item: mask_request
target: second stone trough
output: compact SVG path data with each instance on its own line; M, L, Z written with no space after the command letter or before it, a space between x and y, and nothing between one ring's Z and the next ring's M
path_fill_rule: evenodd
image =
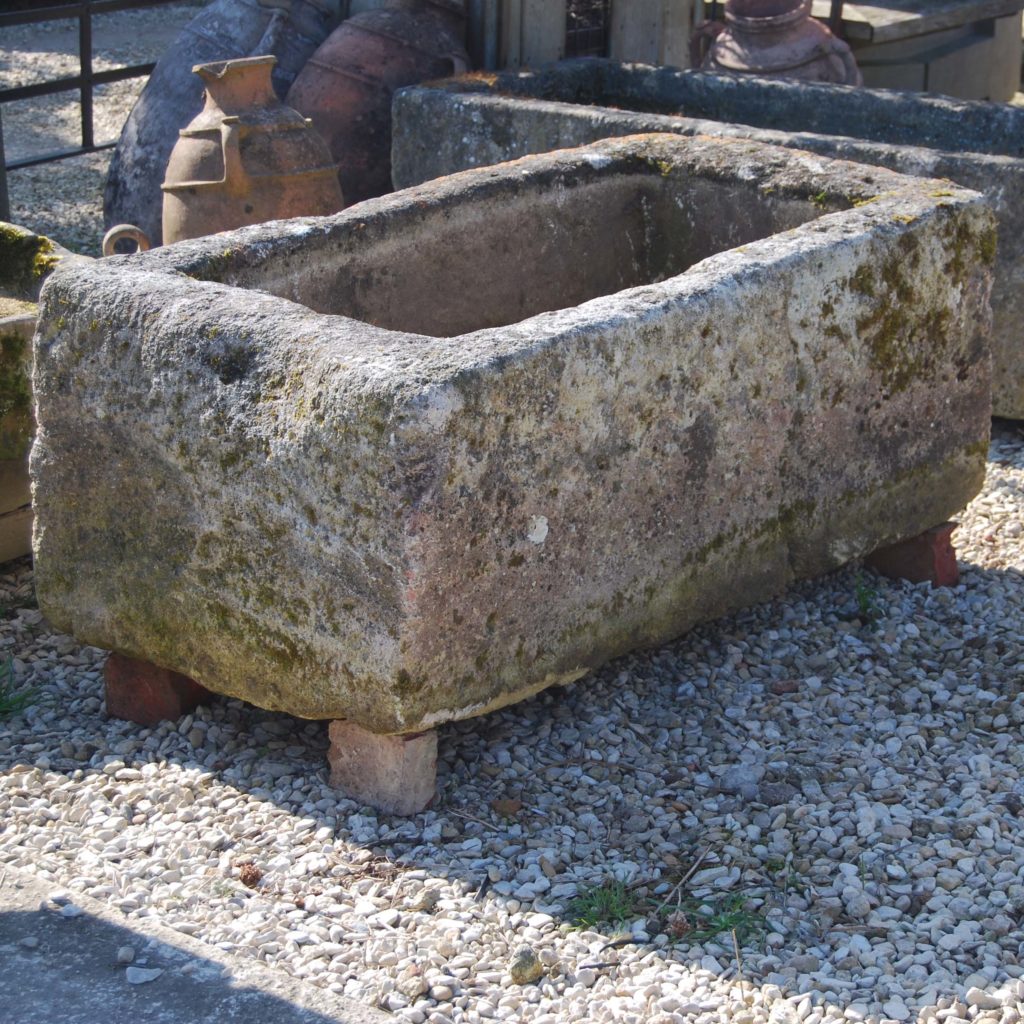
M642 135L461 174L353 207L333 217L270 223L129 256L58 268L44 290L34 380L39 426L32 457L38 601L52 623L86 642L153 665L149 685L182 673L211 690L308 718L331 719L333 779L350 793L387 810L411 814L434 798L434 728L577 679L612 656L672 639L697 622L780 593L789 585L943 522L978 492L984 473L990 411L989 292L995 249L993 218L982 197L951 185L744 141Z
M636 132L666 132L746 138L886 167L907 174L949 179L988 195L1000 225L993 291L993 410L996 415L1024 420L1024 108L998 103L957 101L944 97L661 68L590 58L564 62L536 70L473 75L401 91L395 99L393 169L397 188L466 169ZM707 208L704 217L728 216L728 210Z

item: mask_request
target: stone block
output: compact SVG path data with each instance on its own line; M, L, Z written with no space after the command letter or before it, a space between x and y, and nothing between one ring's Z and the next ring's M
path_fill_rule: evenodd
M42 283L59 261L71 254L48 239L6 222L0 222L0 563L28 554L31 550L32 517L28 457L34 433L31 380L32 362L31 340L35 329L37 309L36 302Z
M437 735L435 730L413 735L378 735L347 721L333 721L329 728L330 746L328 754L331 783L351 798L387 813L399 815L411 815L426 809L434 799L436 786Z
M106 705L109 716L152 727L162 721L179 719L210 699L211 695L207 689L188 677L141 660L112 653L106 663L104 671Z
M951 537L958 524L954 522L945 522L929 529L916 536L882 548L870 554L865 560L865 564L881 574L894 579L904 579L914 583L929 582L934 586L956 586L959 581L959 570Z
M695 72L587 58L528 71L469 76L398 92L393 110L393 174L396 187L403 188L458 171L637 132L667 132L753 139L926 177L947 178L988 195L1000 223L992 300L993 406L995 415L1024 419L1024 107L917 94Z
M374 734L408 734L481 713L578 677L615 655L672 639L697 622L780 593L789 585L945 521L981 488L990 424L989 308L994 221L983 198L958 187L747 141L646 135L464 173L321 218L278 222L58 270L44 288L34 371L39 431L32 455L37 597L51 623L85 642L175 669L214 691L308 718L344 719Z

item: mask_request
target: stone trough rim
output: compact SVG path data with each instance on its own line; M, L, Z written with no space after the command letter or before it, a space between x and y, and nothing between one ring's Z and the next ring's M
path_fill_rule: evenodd
M480 352L482 360L460 365L452 374L491 364L491 359L512 358L540 336L553 340L591 324L606 326L636 315L642 307L651 313L677 302L692 301L724 279L755 272L790 256L834 224L850 225L845 237L884 231L941 207L987 199L983 194L946 179L917 177L791 147L776 146L712 133L682 136L672 133L647 132L601 140L587 145L528 155L501 164L465 170L346 208L337 214L267 222L126 256L112 256L88 265L87 273L159 274L168 288L193 298L195 288L229 289L287 304L322 323L332 322L345 334L344 325L351 322L375 336L390 352L411 342L444 349L473 342L483 344L496 339L523 336L508 351ZM228 282L211 281L198 275L204 261L223 256L225 240L240 252L248 247L261 249L262 258L272 258L277 247L318 232L325 240L351 223L384 220L395 207L423 204L422 196L439 206L446 198L472 190L471 199L485 199L488 186L501 180L499 174L515 167L525 175L578 166L592 154L602 157L608 151L637 154L641 148L678 149L711 144L785 161L803 163L813 174L839 167L872 180L863 182L865 190L890 184L847 209L826 212L798 226L714 254L661 281L637 285L583 301L577 305L539 312L500 327L485 327L447 336L392 329L341 314L321 313L296 300ZM784 239L787 251L780 256L778 246ZM81 264L65 272L81 273ZM835 240L825 239L822 244L826 249ZM59 281L64 273L59 267L55 275ZM912 201L919 209L907 210Z

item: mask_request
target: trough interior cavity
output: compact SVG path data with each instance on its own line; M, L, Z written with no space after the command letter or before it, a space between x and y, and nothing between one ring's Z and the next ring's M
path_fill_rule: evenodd
M688 168L653 159L632 161L629 167L573 169L543 180L444 201L423 210L414 207L354 224L347 219L341 231L312 239L305 250L259 260L231 275L235 284L259 288L299 302L318 312L350 317L388 329L438 337L449 337L517 322L547 311L569 308L598 297L673 277L709 256L805 223L828 211L820 196L762 194L755 182L699 177Z

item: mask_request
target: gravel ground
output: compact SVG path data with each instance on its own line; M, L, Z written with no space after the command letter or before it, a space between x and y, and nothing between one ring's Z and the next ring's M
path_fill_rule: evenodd
M961 517L962 585L940 590L887 581L853 568L795 588L783 598L697 629L674 645L616 661L587 680L441 732L439 807L408 820L386 818L339 796L327 786L325 727L222 699L183 720L148 730L104 717L101 653L54 633L33 606L31 569L23 564L1 581L0 648L9 655L15 690L34 689L31 705L0 728L0 862L23 866L52 882L58 902L82 891L117 906L129 919L144 916L420 1022L704 1022L962 1021L1015 1024L1024 1012L1024 749L1018 739L1024 716L1024 542L1024 433L1005 424L996 428L985 489ZM612 919L598 922L602 895Z
M783 598L703 627L664 649L619 660L581 683L441 731L439 808L406 820L384 818L339 796L327 786L325 727L222 699L179 722L148 730L104 717L102 653L53 632L33 604L31 567L20 563L0 580L0 651L9 656L0 694L26 694L28 707L0 721L0 862L21 865L52 883L55 908L84 891L134 917L157 917L171 927L420 1022L524 1021L545 1024L579 1021L709 1024L907 1020L1017 1024L1024 1012L1024 751L1018 739L1024 716L1024 433L1006 423L996 427L984 491L961 517L962 586L950 591L893 583L853 568L795 588ZM106 154L11 175L15 219L80 251L97 252L100 231L99 194ZM31 68L61 66L60 33L32 28L0 39L0 81L25 80ZM28 113L4 112L10 152L68 132L72 109L56 104ZM113 61L146 60L168 12L135 12ZM132 83L102 108L103 133L115 134L139 83Z

